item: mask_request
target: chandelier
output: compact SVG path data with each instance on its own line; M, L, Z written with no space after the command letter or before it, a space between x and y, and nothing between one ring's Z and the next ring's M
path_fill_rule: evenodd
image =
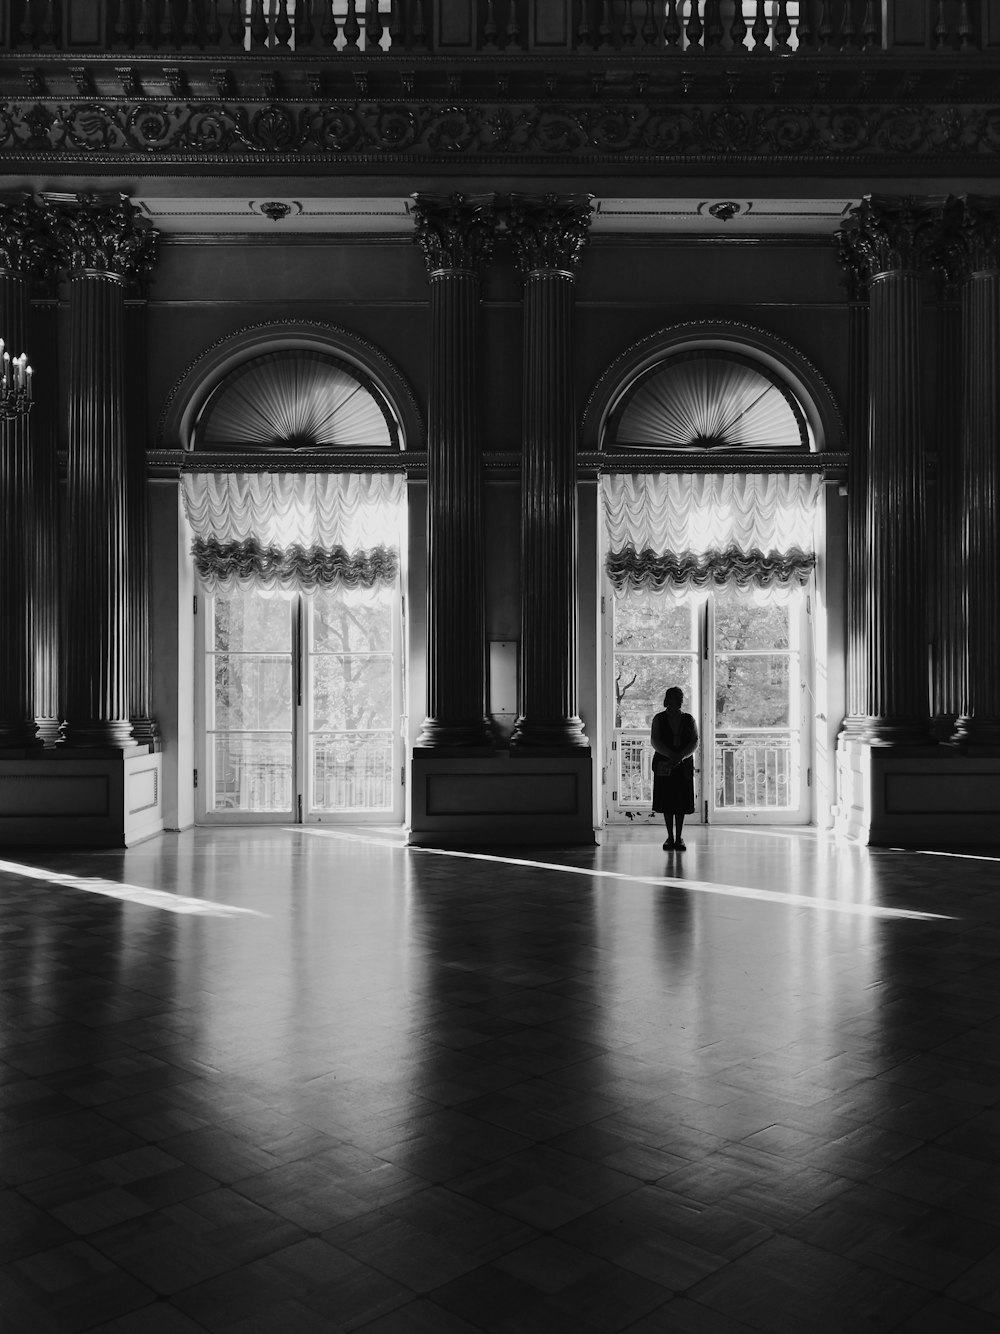
M32 370L24 353L13 359L5 349L4 340L0 338L0 351L2 355L0 362L0 420L11 421L29 412L32 407Z

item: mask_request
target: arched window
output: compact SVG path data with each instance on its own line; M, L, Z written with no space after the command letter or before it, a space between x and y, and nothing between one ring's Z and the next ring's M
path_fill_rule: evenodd
M698 348L673 353L649 365L628 383L612 406L605 425L604 446L611 449L692 451L725 450L810 451L809 429L803 411L790 389L770 366L739 353L717 348Z
M194 425L194 449L215 451L332 450L349 448L399 450L400 428L385 394L362 369L328 353L299 348L273 350L245 361L217 385L204 404Z

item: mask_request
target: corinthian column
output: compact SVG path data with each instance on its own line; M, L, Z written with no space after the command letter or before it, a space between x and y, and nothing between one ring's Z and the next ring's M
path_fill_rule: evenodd
M470 198L457 194L447 197L415 195L416 240L422 249L430 284L430 375L428 420L427 581L427 713L416 745L423 747L484 747L493 744L486 710L484 581L479 418L479 325L481 280L495 245L493 196Z
M860 736L874 744L917 743L929 741L925 487L925 467L921 381L921 284L928 247L937 235L941 206L909 198L868 197L854 211L843 232L842 254L867 284L869 295L868 405L869 411L867 486L862 544L848 553L852 563L860 561L868 581L865 636L858 700Z
M512 747L586 747L589 743L577 712L577 565L576 414L573 389L573 296L577 263L587 239L591 209L590 196L513 196L509 225L524 286L522 498L522 562L521 713L511 739Z
M969 745L1000 746L1000 624L997 617L997 599L1000 594L1000 385L1000 198L968 197L964 202L959 229L964 243L961 292L962 346L965 367L962 410L963 493L965 517L962 550L965 581L965 615L967 628L966 701L955 732L956 739Z
M130 648L132 595L129 572L129 480L125 354L125 299L128 286L153 265L156 234L144 224L125 195L111 193L46 196L50 228L69 276L70 336L68 474L68 584L66 712L66 746L125 748L135 745L129 715L133 697Z
M33 445L30 414L0 421L0 747L15 748L39 745L34 704L34 530L35 508ZM27 350L30 300L33 278L45 269L47 252L43 214L27 192L0 195L0 333L12 358Z

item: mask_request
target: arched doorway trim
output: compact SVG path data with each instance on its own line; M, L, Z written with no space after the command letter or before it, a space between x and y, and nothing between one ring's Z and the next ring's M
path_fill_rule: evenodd
M734 321L691 321L661 328L623 351L599 378L587 404L581 425L581 447L583 451L604 452L608 421L632 386L655 366L688 351L715 351L734 355L759 364L764 372L781 381L796 398L808 423L813 453L837 452L846 448L843 418L832 391L816 366L791 344L762 328Z
M198 416L211 396L225 380L246 363L269 352L298 350L333 357L357 369L360 379L372 381L397 416L401 449L410 451L425 448L425 429L413 390L397 367L376 345L349 330L319 321L271 321L247 326L204 349L175 381L161 411L157 434L157 448L191 451Z

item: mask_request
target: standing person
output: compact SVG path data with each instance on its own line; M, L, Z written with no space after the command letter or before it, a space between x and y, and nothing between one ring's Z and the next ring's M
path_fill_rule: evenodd
M697 725L692 715L682 711L683 693L679 686L666 689L663 701L664 709L653 717L651 729L651 743L655 753L653 760L653 789L652 810L664 814L667 837L663 845L664 850L687 850L682 835L684 816L694 811L694 774L693 755L699 740Z

